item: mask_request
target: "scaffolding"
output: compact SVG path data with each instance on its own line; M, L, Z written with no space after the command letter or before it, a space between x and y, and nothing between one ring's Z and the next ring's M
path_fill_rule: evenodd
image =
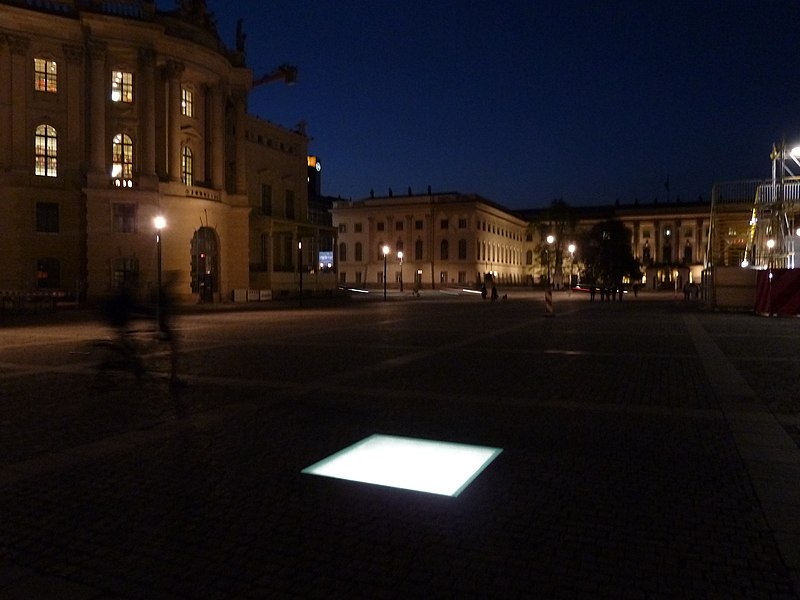
M796 226L800 221L797 216L800 211L800 146L788 151L783 143L780 148L773 147L770 157L772 162L772 177L768 180L753 180L719 183L712 189L711 228L709 233L706 269L713 266L738 266L755 269L796 269L795 248L798 244Z

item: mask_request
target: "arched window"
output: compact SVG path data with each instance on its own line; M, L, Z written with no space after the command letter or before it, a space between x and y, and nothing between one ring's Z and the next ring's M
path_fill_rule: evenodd
M57 134L55 128L49 125L41 124L36 127L35 132L35 175L40 176L57 177Z
M131 179L133 175L133 146L130 136L120 133L114 136L112 143L112 171L111 176L114 178Z
M347 260L347 247L346 243L343 242L339 244L339 261L342 262L346 262Z
M363 260L363 247L361 242L356 242L354 251L355 253L355 261L359 262Z
M193 185L193 155L191 149L187 146L182 146L181 167L181 178L184 185L191 186Z

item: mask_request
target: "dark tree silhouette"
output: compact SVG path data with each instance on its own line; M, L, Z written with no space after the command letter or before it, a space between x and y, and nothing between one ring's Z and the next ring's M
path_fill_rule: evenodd
M597 223L588 231L583 234L579 247L580 257L585 267L587 278L590 282L596 282L614 286L621 284L622 280L626 277L633 281L641 280L641 271L639 262L634 258L631 249L631 233L621 221L613 219Z

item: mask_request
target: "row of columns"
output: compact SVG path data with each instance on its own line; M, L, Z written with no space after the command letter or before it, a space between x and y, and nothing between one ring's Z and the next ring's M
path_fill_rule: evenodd
M115 133L107 131L107 105L110 93L109 85L108 44L100 40L88 40L85 47L63 44L62 49L66 64L60 63L58 74L58 94L65 98L66 116L58 129L61 148L66 150L60 160L63 165L68 160L78 166L82 161L81 142L83 125L88 122L87 155L89 172L102 176L109 172L108 158L109 134ZM0 144L0 166L24 171L32 168L28 161L32 138L29 119L19 117L30 113L28 102L33 84L32 73L33 57L30 53L31 40L27 37L2 34L0 38L0 127L10 134L8 143ZM137 140L138 145L136 171L145 176L157 176L157 116L156 95L160 77L157 68L157 51L143 47L139 52L135 103L139 120ZM225 182L225 91L220 83L203 87L208 115L204 128L210 172L206 176L213 189L223 189ZM186 67L178 61L168 60L163 67L163 77L167 89L166 126L166 177L171 181L179 181L181 177L181 104L182 76ZM245 139L246 91L233 95L237 135L235 184L237 193L246 193ZM86 63L85 73L80 71Z

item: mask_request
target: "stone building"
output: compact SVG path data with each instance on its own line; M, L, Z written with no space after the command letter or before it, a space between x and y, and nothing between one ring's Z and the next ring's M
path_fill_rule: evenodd
M384 258L382 247L389 246L386 269L387 285L398 288L402 280L406 284L428 289L449 286L477 286L489 274L499 283L520 284L524 282L523 247L527 223L504 208L479 196L454 193L429 193L416 195L376 197L357 201L333 201L333 223L338 235L338 276L340 285L380 287L384 281Z
M300 268L302 256L291 251L303 237L319 239L322 229L307 222L307 138L303 131L289 131L258 119L247 112L248 93L259 83L245 62L244 37L238 34L234 51L224 47L203 1L183 2L173 11L159 12L152 0L49 0L45 2L0 1L0 259L0 290L33 291L62 291L99 299L124 280L136 281L144 291L152 291L158 269L154 217L164 216L162 270L170 273L180 297L213 301L229 299L234 289L264 288L288 291L296 287L294 272Z

